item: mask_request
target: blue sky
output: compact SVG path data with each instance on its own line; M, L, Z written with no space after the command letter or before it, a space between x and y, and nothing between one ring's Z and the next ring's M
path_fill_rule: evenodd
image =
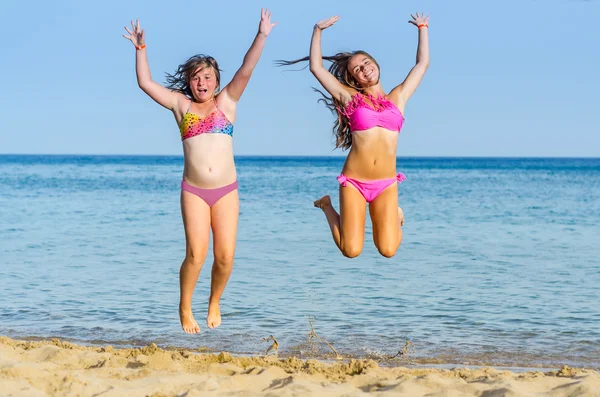
M164 72L171 72L189 56L200 52L212 55L221 63L222 81L227 83L239 65L255 34L262 6L269 7L279 25L274 28L249 86L239 104L233 144L237 155L340 155L342 151L333 151L331 128L333 117L309 87L318 84L307 70L292 73L273 66L273 60L307 56L312 27L316 21L337 14L343 18L323 35L324 54L345 50L365 49L381 64L383 86L388 90L402 81L414 62L417 40L416 28L407 23L410 12L421 11L431 14L430 26L431 64L423 82L406 107L406 124L400 136L398 156L533 156L600 157L600 131L598 118L600 101L600 1L567 0L477 1L329 1L305 0L301 2L241 0L169 3L164 1L74 1L38 2L4 2L0 14L0 73L3 83L0 99L0 153L93 154L181 154L181 143L173 115L153 102L136 85L133 46L121 36L125 24L138 17L146 31L150 67L155 80L164 83Z

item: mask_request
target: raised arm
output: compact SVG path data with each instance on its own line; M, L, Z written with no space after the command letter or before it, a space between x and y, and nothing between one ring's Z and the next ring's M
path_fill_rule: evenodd
M152 78L147 58L147 54L145 40L145 32L140 26L139 20L131 23L132 30L125 26L128 35L123 34L123 37L131 41L136 49L136 74L139 87L155 101L167 109L172 110L176 109L178 98L184 96L170 90L158 83L152 80Z
M335 78L323 65L323 61L321 47L321 35L323 30L331 26L339 20L340 16L334 16L319 22L314 27L311 41L309 63L310 61L310 70L326 91L335 99L345 104L351 100L351 94L348 89Z
M242 64L231 81L221 92L232 101L237 102L243 93L248 83L253 71L259 60L263 50L266 40L272 29L278 23L271 23L270 19L272 14L266 9L261 9L261 18L258 31L251 46L245 56Z
M423 13L417 13L415 17L411 14L412 19L408 22L418 27L418 45L417 50L416 63L403 82L392 90L389 96L392 101L402 106L405 104L415 91L420 83L429 65L429 53L428 30L429 16L425 17Z

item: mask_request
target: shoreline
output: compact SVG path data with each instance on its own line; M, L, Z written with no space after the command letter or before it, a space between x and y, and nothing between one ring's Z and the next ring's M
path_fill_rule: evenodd
M414 367L397 366L385 367L372 360L343 359L332 362L310 359L305 360L294 357L258 356L235 356L224 351L218 354L179 349L163 349L153 344L140 348L115 348L111 346L82 346L57 339L37 341L12 339L2 336L0 340L0 389L9 396L95 396L197 396L209 394L217 396L234 394L276 396L299 395L315 396L319 395L344 396L368 393L419 396L452 395L477 396L483 393L501 393L497 395L529 395L533 393L545 393L550 396L600 396L600 374L595 370L569 367L544 372L539 369L523 372L491 367L468 368L464 366L445 368L429 365Z
M389 355L370 354L359 356L355 355L341 354L336 357L329 348L316 342L314 346L322 351L304 355L299 351L285 351L274 356L283 359L294 358L302 360L315 360L327 364L334 364L350 360L365 361L370 360L376 362L380 368L391 368L400 367L412 369L421 369L425 368L450 370L456 368L476 369L490 368L518 373L537 371L545 372L558 371L565 367L592 370L600 373L600 367L596 361L589 365L576 362L574 358L565 359L559 355L547 356L543 362L536 362L534 356L528 353L517 355L513 353L499 353L503 358L496 356L493 360L488 357L488 353L472 354L461 357L462 361L456 360L443 354L438 356L419 356L409 349L405 358L398 352L397 357L391 359ZM185 351L197 354L220 354L224 350L206 346L192 347L173 345L166 343L156 343L149 341L136 341L82 340L56 336L36 336L32 335L16 336L0 335L0 345L5 338L15 342L36 342L52 344L68 344L84 348L95 349L109 347L115 350L130 349L141 349L153 345L159 349L170 352L177 351ZM266 343L264 352L252 352L224 351L233 357L240 358L273 356L273 350L268 354L264 354L268 349L270 343Z

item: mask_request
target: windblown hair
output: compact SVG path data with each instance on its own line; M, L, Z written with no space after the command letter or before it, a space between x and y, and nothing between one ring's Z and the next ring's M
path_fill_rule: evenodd
M335 137L335 147L344 150L350 149L352 142L352 136L348 118L343 111L343 104L337 99L327 95L320 90L313 87L313 89L323 97L317 101L324 103L326 107L332 111L337 117L332 129ZM356 81L350 72L348 66L350 59L357 55L364 55L374 62L378 69L380 69L378 64L373 57L366 52L361 50L350 52L341 52L331 56L322 56L323 59L331 62L329 72L342 84L352 88L360 92L363 90ZM308 56L300 59L290 61L280 60L275 63L279 66L289 66L298 63L311 60Z
M202 70L208 67L212 67L215 73L217 84L215 95L217 94L220 89L220 70L217 62L213 57L201 54L199 54L191 57L186 61L178 66L177 71L173 74L166 73L166 77L167 87L173 91L182 93L188 97L193 101L194 99L189 83L195 71L200 67Z

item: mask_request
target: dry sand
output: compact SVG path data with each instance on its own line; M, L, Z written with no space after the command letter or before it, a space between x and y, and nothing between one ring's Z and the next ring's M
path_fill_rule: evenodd
M358 396L366 394L381 395L444 397L467 396L496 397L533 396L600 396L600 374L592 370L564 368L559 371L517 373L489 368L479 369L435 369L381 368L372 360L348 360L330 364L312 360L300 360L296 358L279 359L273 356L263 357L232 357L229 353L213 354L200 354L183 350L164 350L152 345L139 349L114 349L110 347L84 347L57 340L37 342L21 341L0 337L0 396L96 396L100 397L121 396L179 396L183 397L206 396Z

